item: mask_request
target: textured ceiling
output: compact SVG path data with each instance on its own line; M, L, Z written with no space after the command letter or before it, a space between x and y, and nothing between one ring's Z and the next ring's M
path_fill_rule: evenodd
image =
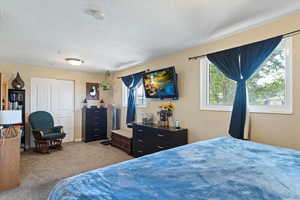
M118 70L138 64L150 59L164 55L200 44L280 17L300 11L300 0L294 0L170 0L21 0L0 0L0 62L9 62L93 72L102 72L106 70ZM86 9L101 9L105 15L103 21L86 14ZM63 60L67 57L74 57L81 58L86 62L80 66L70 66Z

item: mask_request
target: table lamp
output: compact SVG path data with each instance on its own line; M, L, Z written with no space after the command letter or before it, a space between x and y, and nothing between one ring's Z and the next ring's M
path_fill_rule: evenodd
M1 130L1 134L0 137L9 138L15 137L19 134L18 133L14 126L12 126L21 123L22 123L22 111L20 110L0 110L0 123L1 129L5 127L6 131Z

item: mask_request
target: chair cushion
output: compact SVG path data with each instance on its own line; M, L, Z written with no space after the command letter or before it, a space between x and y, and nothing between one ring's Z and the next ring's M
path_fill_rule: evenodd
M40 138L43 140L48 140L61 139L65 138L66 134L64 133L48 133L44 135Z
M29 119L30 124L33 129L50 129L54 127L54 121L52 115L50 113L43 111L38 111L30 114Z

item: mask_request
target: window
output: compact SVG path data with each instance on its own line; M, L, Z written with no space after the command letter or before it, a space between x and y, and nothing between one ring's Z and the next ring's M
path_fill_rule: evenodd
M281 113L288 114L292 113L292 52L292 38L285 38L272 53L269 57L260 67L247 82L248 99L250 112ZM220 70L206 58L202 58L201 61L200 77L201 75L200 94L201 96L200 109L205 110L231 111L234 98L236 85L235 81L231 80L224 76Z
M136 90L135 89L136 95L136 106L139 107L146 107L146 100L144 88L142 82L141 82ZM123 87L122 91L123 105L125 107L127 107L127 104L129 92L128 88L123 84L122 87Z

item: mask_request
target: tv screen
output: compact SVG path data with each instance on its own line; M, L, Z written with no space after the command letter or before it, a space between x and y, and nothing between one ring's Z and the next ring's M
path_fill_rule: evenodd
M177 75L175 71L175 67L171 67L159 70L150 72L144 74L143 81L145 92L146 98L161 98L159 99L170 98L176 99L178 98L177 79Z

